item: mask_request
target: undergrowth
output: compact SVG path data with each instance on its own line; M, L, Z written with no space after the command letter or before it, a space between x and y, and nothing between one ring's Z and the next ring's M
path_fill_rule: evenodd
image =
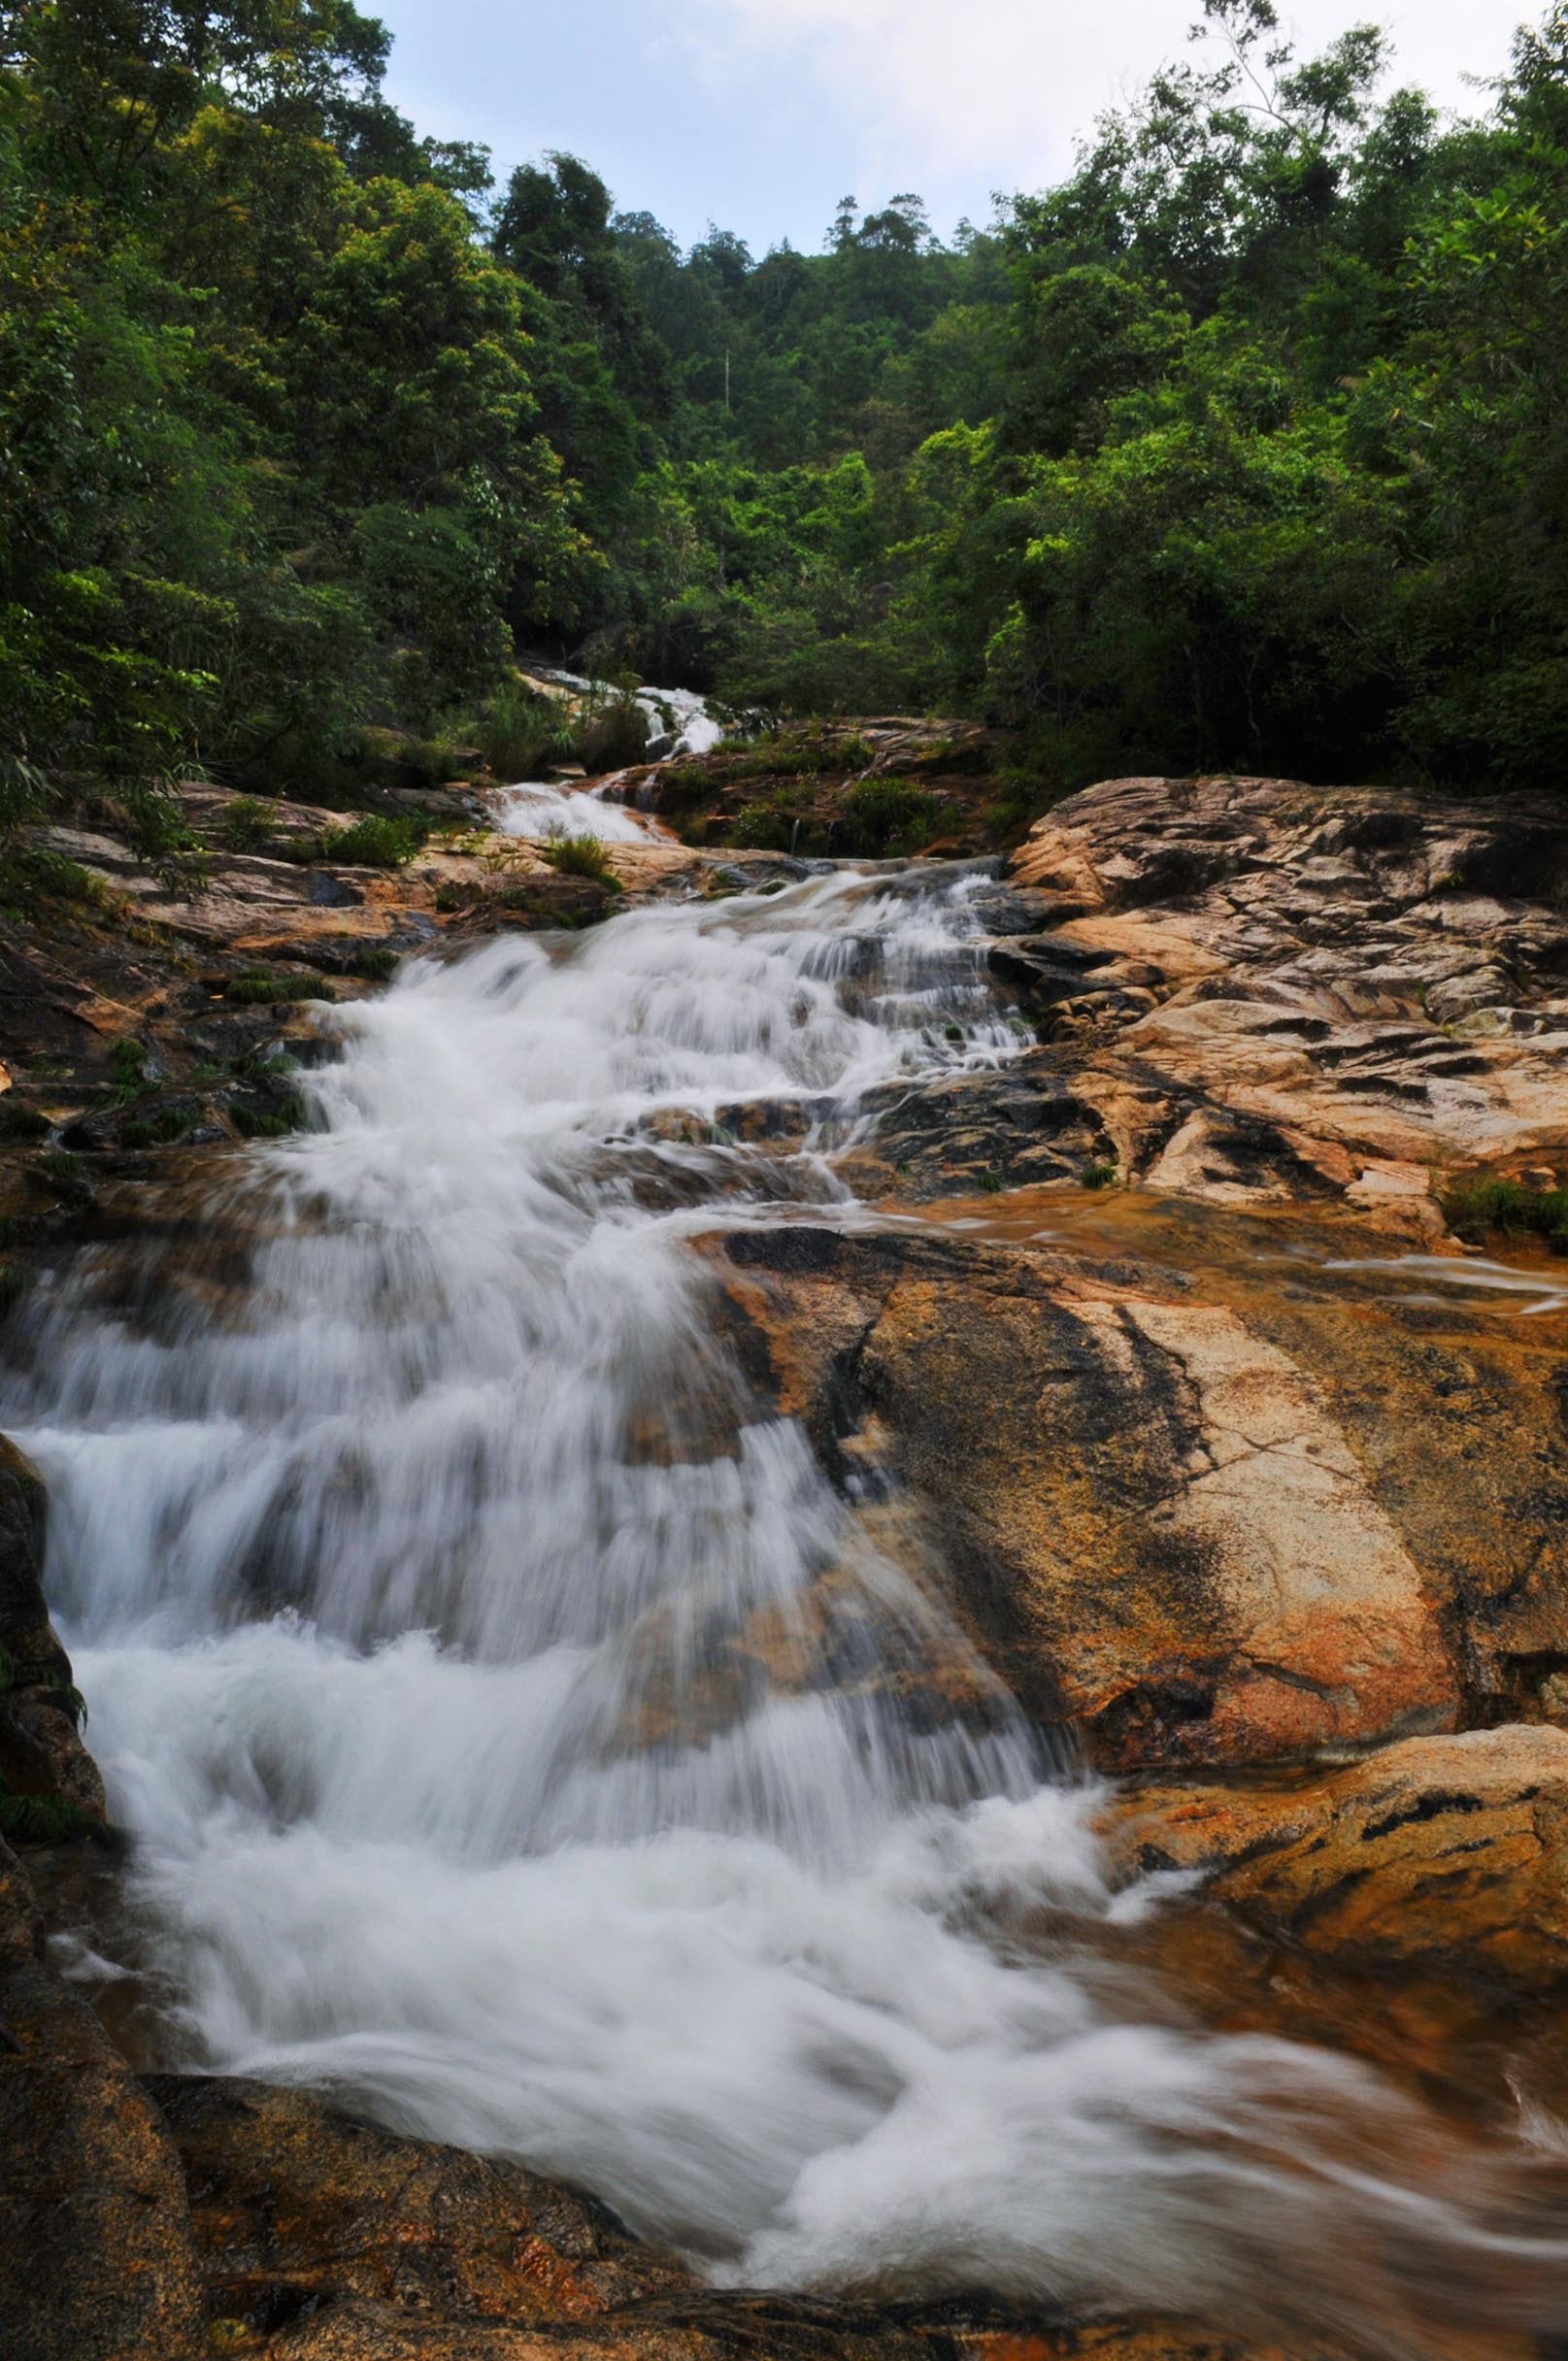
M1440 1197L1440 1206L1451 1231L1464 1242L1479 1245L1497 1238L1533 1238L1544 1242L1553 1252L1568 1254L1568 1188L1533 1190L1511 1179L1485 1179L1459 1184Z

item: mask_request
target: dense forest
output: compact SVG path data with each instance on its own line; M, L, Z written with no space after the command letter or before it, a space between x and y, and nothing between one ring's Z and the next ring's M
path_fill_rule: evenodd
M0 799L13 820L85 776L146 799L174 772L331 796L388 726L436 744L528 730L511 669L519 648L699 688L762 714L951 710L1019 728L1018 808L1115 771L1229 769L1468 786L1558 784L1568 755L1568 5L1516 38L1509 74L1457 124L1394 79L1385 37L1362 27L1310 59L1292 52L1269 0L1207 0L1188 53L1087 135L1070 179L942 242L911 193L867 212L847 197L818 252L752 252L718 227L684 253L651 215L620 210L588 163L553 154L494 184L484 150L425 140L383 96L389 37L348 0L29 0L0 7Z

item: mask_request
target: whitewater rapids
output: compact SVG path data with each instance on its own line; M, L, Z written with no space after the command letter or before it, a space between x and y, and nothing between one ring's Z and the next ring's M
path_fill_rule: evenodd
M1538 2317L1559 2257L1500 2165L1459 2155L1356 2065L1270 2040L1201 2038L1094 1972L1089 1935L1161 1898L1114 1893L1089 1826L1093 1793L1065 1777L859 1503L832 1492L797 1426L759 1411L718 1336L694 1232L788 1209L856 1218L830 1162L882 1084L1013 1055L1018 1034L986 986L974 876L818 876L776 896L637 911L570 940L498 940L455 963L411 963L383 998L327 1014L342 1055L306 1078L316 1128L250 1158L233 1193L177 1249L207 1291L83 1263L37 1328L0 1414L53 1486L50 1593L73 1649L117 1817L131 1830L142 1966L170 1996L165 2040L177 2061L345 2094L401 2129L515 2156L592 2189L721 2280L918 2294L974 2288L1082 2307L1189 2312L1239 2327L1305 2323L1391 2353L1444 2349L1430 2313ZM738 1634L804 1637L828 1569L888 1649L917 1645L964 1665L982 1711L912 1727L871 1678L763 1681L715 1709L713 1655ZM805 1143L786 1151L735 1145L737 1108L794 1103Z

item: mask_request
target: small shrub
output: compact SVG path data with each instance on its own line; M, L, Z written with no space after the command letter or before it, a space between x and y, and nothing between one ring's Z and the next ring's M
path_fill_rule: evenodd
M296 1097L290 1097L271 1106L259 1108L241 1101L234 1102L229 1111L235 1128L248 1140L284 1137L302 1127L305 1121L304 1102Z
M334 1001L336 997L335 987L327 981L312 976L284 976L256 967L241 968L228 981L224 995L231 1004L241 1006L262 1006L309 1000Z
M45 1137L50 1129L48 1118L37 1110L14 1103L9 1095L0 1098L0 1143L20 1145L35 1142Z
M613 880L613 874L603 842L591 835L561 838L542 847L542 856L561 875L604 881Z
M648 717L629 685L622 687L607 706L584 720L577 737L579 758L591 774L619 770L643 760L650 733Z
M41 846L7 844L4 849L4 870L0 889L0 904L11 915L23 919L47 914L51 908L83 910L106 908L111 898L104 879L56 851Z
M242 795L235 798L222 815L216 831L220 842L230 850L242 853L256 851L269 842L276 832L278 821L276 806L255 797Z
M352 971L355 976L370 981L385 981L391 978L399 965L399 954L389 948L373 947L355 952L351 962Z
M514 782L536 779L549 769L576 758L576 740L560 705L553 699L529 692L518 685L507 685L496 692L485 709L478 738L487 768L499 779Z
M67 1842L80 1836L104 1836L103 1824L82 1808L61 1798L17 1794L0 1786L0 1833L7 1841L28 1845L51 1845Z
M126 1124L121 1135L124 1147L136 1149L170 1145L185 1137L200 1117L187 1107L168 1105Z
M1084 1170L1082 1177L1083 1185L1093 1192L1115 1186L1118 1180L1118 1169L1114 1163L1090 1162Z
M849 850L866 857L908 856L920 848L934 835L941 809L939 800L911 781L891 777L862 781L845 794L838 840Z
M1495 1238L1537 1238L1557 1253L1568 1253L1568 1189L1531 1190L1512 1180L1487 1179L1461 1184L1440 1197L1441 1208L1452 1232L1467 1243L1480 1245Z
M787 851L790 848L794 822L773 802L752 801L743 805L737 813L730 836L732 842L739 847L765 850Z
M428 834L427 823L415 817L367 814L341 830L300 840L289 856L309 864L324 863L389 868L404 866L417 855Z
M128 1104L144 1095L150 1086L146 1073L147 1052L141 1044L132 1039L122 1038L114 1042L109 1048L111 1086L116 1100L121 1104Z

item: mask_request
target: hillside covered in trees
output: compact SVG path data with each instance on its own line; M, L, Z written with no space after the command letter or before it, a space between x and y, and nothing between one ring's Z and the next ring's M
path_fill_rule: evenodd
M772 714L934 708L1011 723L1022 732L1018 811L1112 771L1227 769L1470 786L1557 784L1568 756L1568 7L1517 37L1510 75L1456 125L1397 81L1384 36L1366 27L1312 59L1291 52L1269 0L1208 0L1189 53L1087 135L1072 178L942 242L910 193L866 213L847 198L819 251L756 254L719 227L687 253L582 160L552 155L493 185L484 150L424 139L382 95L389 37L348 0L32 0L0 8L0 790L13 820L84 776L134 799L193 765L231 784L327 794L352 781L369 727L450 737L506 716L516 650L543 647L607 677L630 670Z

